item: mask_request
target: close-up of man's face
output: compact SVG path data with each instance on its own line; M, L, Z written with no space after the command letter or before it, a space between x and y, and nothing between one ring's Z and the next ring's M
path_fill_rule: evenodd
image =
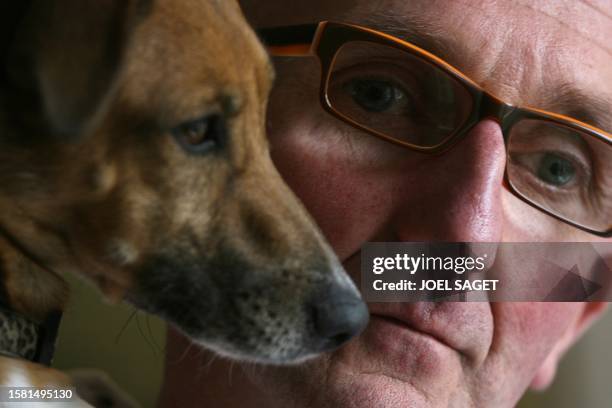
M273 159L282 176L311 213L351 277L358 282L362 245L374 241L517 242L564 241L569 242L606 240L560 220L516 197L503 182L509 158L499 123L487 117L481 120L444 154L428 155L390 143L338 119L324 110L319 99L321 70L317 57L275 57L276 81L269 103L268 132ZM369 303L370 322L366 330L348 345L328 355L293 368L256 368L250 378L268 395L271 407L513 407L530 386L539 390L552 383L559 359L605 308L602 303L453 303L397 303ZM610 132L612 128L612 45L612 6L608 1L451 1L353 0L331 1L246 1L241 2L247 19L257 28L313 23L326 20L358 24L410 42L443 59L493 95L511 105L532 107L569 116ZM356 82L345 81L335 92L375 115L385 110L404 109L408 97L393 70L371 61L371 68ZM537 176L560 190L570 178L586 177L590 172L581 168L582 158L567 157L534 170ZM592 188L606 212L610 207L611 179L597 174L598 185ZM592 151L584 155L595 158L600 152Z

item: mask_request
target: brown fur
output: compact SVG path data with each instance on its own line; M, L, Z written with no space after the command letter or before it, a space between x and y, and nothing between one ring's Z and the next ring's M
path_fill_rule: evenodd
M317 352L312 335L312 325L304 311L305 302L327 288L337 287L359 296L325 242L271 163L264 131L265 106L273 75L266 53L244 21L236 2L228 0L37 0L21 15L4 14L5 22L20 21L5 43L5 72L0 99L0 252L3 286L10 304L22 314L39 321L52 311L62 308L67 293L61 274L72 271L89 277L111 301L127 299L151 312L161 315L207 346L230 356L280 363L298 360ZM211 114L221 116L227 128L224 141L212 152L190 155L173 138L172 128Z

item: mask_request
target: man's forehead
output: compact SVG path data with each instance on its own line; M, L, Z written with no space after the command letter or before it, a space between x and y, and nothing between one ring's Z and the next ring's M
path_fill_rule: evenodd
M381 0L373 2L369 0L269 0L265 2L258 0L239 0L249 17L255 17L255 23L283 24L283 19L287 25L301 21L308 20L313 21L325 19L335 19L351 15L384 11L399 13L417 13L432 10L443 11L437 15L441 17L458 11L464 18L470 11L482 14L494 14L500 10L507 11L517 10L521 8L530 9L537 13L544 14L565 22L569 26L583 24L590 21L603 27L609 27L612 11L612 3L608 0L515 0L510 2L506 0L415 0L407 2L403 0ZM602 44L609 43L608 39L602 31L600 39ZM504 15L498 15L499 19Z
M517 0L516 4L524 9L531 10L537 15L550 19L574 34L583 38L587 41L607 51L612 59L612 43L610 40L612 33L612 3L608 0L558 0L554 1L540 0Z
M560 55L567 51L575 61L576 51L585 59L593 55L602 61L591 61L609 66L612 58L612 2L608 0L518 0L510 2L503 0L416 0L408 2L401 0L382 0L374 2L367 0L298 0L288 1L272 0L264 2L253 0L241 0L247 16L257 27L309 23L325 20L343 21L370 26L418 43L422 36L412 34L435 34L426 37L435 39L446 51L444 57L458 65L466 65L456 55L485 62L491 52L508 54L522 45L537 52L537 48L556 47ZM483 55L472 55L474 49L482 51Z
M286 25L317 22L323 20L349 21L355 23L366 21L374 21L378 18L388 20L391 15L397 21L406 25L416 23L420 25L442 28L452 31L465 27L464 22L477 22L481 32L488 35L486 21L500 32L502 27L511 27L511 31L521 34L537 33L537 29L548 32L561 31L569 37L580 37L583 41L608 52L612 58L612 2L607 0L516 0L511 2L503 0L415 0L407 2L403 0L382 0L374 2L367 0L295 0L289 1L271 0L264 2L256 0L240 0L249 19L257 26Z

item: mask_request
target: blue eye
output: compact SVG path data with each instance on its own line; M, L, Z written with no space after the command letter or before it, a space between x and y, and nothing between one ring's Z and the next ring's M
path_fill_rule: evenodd
M180 146L189 153L196 154L201 154L206 153L217 147L221 146L225 140L227 132L225 121L220 115L214 114L197 120L184 123L171 130L172 134Z
M375 112L383 112L391 109L396 101L403 99L404 93L395 85L388 81L373 79L356 79L345 84L344 88L350 94L354 101L366 111Z
M537 174L539 178L546 182L555 186L564 186L573 180L576 175L576 170L573 164L569 161L555 154L548 153L543 156L538 164Z

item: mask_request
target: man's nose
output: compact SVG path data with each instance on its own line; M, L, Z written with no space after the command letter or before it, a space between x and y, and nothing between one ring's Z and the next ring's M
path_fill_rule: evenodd
M420 185L406 188L407 193L395 210L394 225L395 233L400 241L455 241L468 242L499 241L501 237L503 210L501 197L506 157L502 132L498 123L488 119L480 122L462 137L461 141L448 151L442 154L423 158L418 168L419 176L411 179Z

